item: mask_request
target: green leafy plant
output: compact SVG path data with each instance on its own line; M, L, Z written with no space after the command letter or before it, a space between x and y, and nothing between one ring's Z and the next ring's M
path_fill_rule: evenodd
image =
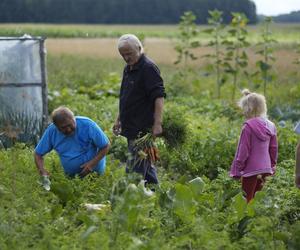
M15 142L21 142L31 144L35 144L40 136L42 131L42 120L38 117L34 113L27 111L18 112L14 111L8 107L4 107L0 113L0 144L5 148L13 146Z
M248 74L246 68L248 65L248 56L246 52L246 48L250 45L247 39L248 32L246 27L248 20L244 14L240 13L232 13L232 18L228 32L228 36L221 42L226 48L226 53L224 59L223 67L228 74L232 75L233 79L232 96L232 100L234 100L236 91L240 84L239 81L241 80L239 77L242 70L244 74Z
M178 40L179 40L176 46L175 45L175 49L178 54L177 60L174 64L178 64L183 61L184 66L187 66L188 62L189 59L194 60L198 58L193 54L192 50L200 46L198 39L197 41L197 36L199 32L197 27L195 23L196 17L191 11L187 12L186 12L181 16L179 26L180 33L179 34Z
M174 106L172 109L169 109L165 112L163 122L163 137L165 142L169 148L176 148L182 145L186 141L188 134L188 130L187 126L188 122L184 115L184 113L178 109L177 110Z
M270 17L265 17L264 22L263 20L262 42L260 42L256 45L261 48L255 53L258 54L263 58L255 63L259 70L258 72L253 75L261 74L260 75L263 81L263 92L266 97L267 91L267 87L274 77L275 76L271 74L272 67L272 63L274 63L275 59L273 55L274 50L274 46L277 42L273 37L270 28L270 26L272 22L272 18Z
M204 31L212 36L212 39L209 41L208 46L214 48L214 53L205 55L205 57L212 59L212 61L211 65L213 68L216 75L216 92L217 98L221 98L221 88L224 83L225 83L225 79L222 75L222 66L224 54L221 47L222 38L224 40L225 36L224 32L225 26L222 22L223 21L222 16L222 12L217 10L214 10L209 12L210 17L208 19L208 24L212 26L213 27L205 30Z

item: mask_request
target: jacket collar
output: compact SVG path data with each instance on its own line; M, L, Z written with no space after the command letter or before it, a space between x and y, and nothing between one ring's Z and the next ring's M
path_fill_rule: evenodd
M145 55L143 54L142 53L138 61L133 65L132 66L128 65L126 67L126 71L128 72L132 71L139 70L144 63L145 59Z

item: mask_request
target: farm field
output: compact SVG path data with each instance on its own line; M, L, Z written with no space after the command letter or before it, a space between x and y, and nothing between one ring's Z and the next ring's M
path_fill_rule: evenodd
M0 36L21 36L25 34L30 34L33 36L42 36L50 38L95 38L118 37L125 33L133 33L137 35L141 38L145 37L168 38L177 38L179 33L178 25L90 25L68 24L64 25L46 24L6 24L0 24ZM282 43L297 43L300 39L300 24L272 24L272 29L274 33L274 37ZM254 42L259 40L260 36L258 32L262 27L260 24L246 27L250 34L250 40ZM202 31L199 35L203 39L207 39L208 35ZM208 27L207 25L197 25L200 31Z
M70 179L65 177L56 154L52 153L46 157L46 167L51 174L51 191L45 191L38 182L39 178L33 159L34 146L17 143L12 148L0 150L0 249L193 249L300 249L300 192L294 185L295 147L298 139L293 130L296 121L300 119L300 82L299 65L292 63L300 57L295 46L300 39L300 25L274 25L273 31L279 43L273 53L276 60L272 66L274 77L267 87L268 112L271 120L275 122L278 130L279 156L276 174L268 179L267 184L248 206L242 196L239 182L231 179L228 173L236 148L243 120L241 112L236 105L239 95L231 99L232 87L231 78L223 85L221 98L217 100L215 92L215 74L208 65L209 60L202 56L214 50L203 46L193 51L199 58L184 65L174 65L177 56L174 46L178 32L177 26L131 26L35 25L1 24L0 31L1 36L26 33L35 34L48 34L46 39L49 98L49 112L60 105L67 105L78 115L88 116L97 122L109 137L112 145L107 161L107 169L104 176L90 175L83 179ZM117 36L127 32L143 34L146 53L157 62L161 70L167 93L165 105L165 119L173 119L188 132L181 145L171 146L163 139L157 139L161 157L158 166L160 184L153 195L143 188L136 176L125 175L126 143L125 138L113 136L111 129L117 112L119 87L124 64L116 49ZM262 94L263 86L243 75L240 79L239 88L248 87ZM247 50L249 54L249 71L254 71L259 55L255 54L255 48L252 44ZM106 206L101 211L90 211L85 208L85 203L102 204ZM251 40L259 39L258 27L249 27ZM203 43L209 40L209 35L203 34ZM189 182L198 177L203 180L193 182ZM89 39L83 36L84 32L89 33Z
M46 40L46 46L49 54L58 56L61 55L76 55L86 57L90 57L102 59L120 59L120 56L116 48L117 44L117 38L95 38L91 39L77 38L55 38L57 39L50 38ZM176 43L176 39L160 38L150 38L144 38L145 53L150 55L153 60L158 63L168 65L174 65L177 56L175 48ZM275 68L284 72L293 71L297 71L297 66L292 63L294 61L299 57L295 51L293 44L291 46L283 47L278 47L274 53L274 58L285 58L282 60L277 60L275 63ZM193 49L193 53L200 59L198 60L189 62L191 66L204 66L208 60L202 57L206 54L211 53L213 49L206 46L203 46L199 48ZM255 46L253 46L248 49L250 64L253 66L258 57L255 53Z

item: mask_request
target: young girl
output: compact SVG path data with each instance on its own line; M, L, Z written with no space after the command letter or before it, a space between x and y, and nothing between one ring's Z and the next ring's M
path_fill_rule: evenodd
M243 111L246 120L243 125L236 153L231 167L230 174L231 177L241 179L242 187L248 203L254 198L256 192L261 190L265 182L266 176L275 174L277 160L278 148L276 132L276 128L274 124L267 119L267 110L265 96L255 93L251 93L248 89L242 91L243 95L238 104Z

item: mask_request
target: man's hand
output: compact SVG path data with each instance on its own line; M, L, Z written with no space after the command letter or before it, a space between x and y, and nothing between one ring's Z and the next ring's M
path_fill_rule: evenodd
M296 187L300 189L300 175L296 175L295 177L295 181Z
M152 133L154 137L157 137L161 135L163 131L162 126L160 123L158 124L154 124L152 128Z
M83 164L80 168L83 170L79 173L79 176L83 178L84 177L90 173L92 172L93 168L90 163L86 162L88 163Z
M49 172L46 170L44 169L42 169L39 171L41 176L50 176Z
M152 133L154 137L157 137L161 135L163 131L162 126L162 115L163 111L164 99L163 97L160 97L155 99L154 119L154 124L152 128Z
M36 153L34 153L34 158L36 166L40 175L43 176L50 176L49 172L44 168L44 161L43 156L40 155Z

